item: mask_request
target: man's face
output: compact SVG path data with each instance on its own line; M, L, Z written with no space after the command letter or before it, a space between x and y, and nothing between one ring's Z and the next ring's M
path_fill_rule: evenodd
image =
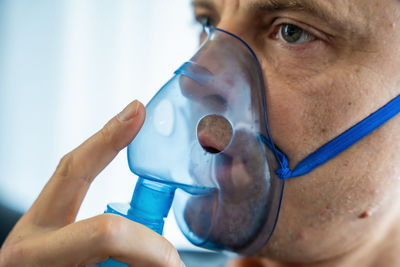
M394 0L194 0L196 18L233 33L244 39L255 51L261 64L265 79L270 130L275 144L288 156L291 168L312 152L381 107L400 93L400 1ZM259 254L288 261L326 260L357 248L365 242L381 234L381 230L398 214L393 212L393 207L398 201L397 191L400 183L400 120L396 117L337 157L305 176L287 181L278 225L270 241Z

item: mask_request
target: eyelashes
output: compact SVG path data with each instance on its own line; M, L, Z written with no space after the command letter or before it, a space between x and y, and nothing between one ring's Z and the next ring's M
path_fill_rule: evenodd
M217 25L216 21L211 18L210 16L204 15L200 15L196 17L196 21L200 24L203 29L210 27L216 27Z
M274 39L293 46L298 45L304 45L318 39L316 35L305 29L301 26L299 26L294 23L289 22L285 22L286 19L278 19L283 22L275 26L275 28L270 36ZM211 27L217 27L218 22L210 16L206 14L198 15L197 14L196 19L197 23L201 26L204 33L206 28Z
M275 34L275 38L280 40L286 43L293 44L302 44L316 40L316 36L315 36L307 31L293 24L288 23L285 23L278 25L278 29L276 33Z

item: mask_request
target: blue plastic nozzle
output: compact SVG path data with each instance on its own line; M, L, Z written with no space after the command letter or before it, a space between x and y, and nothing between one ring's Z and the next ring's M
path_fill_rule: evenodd
M137 181L130 205L123 203L112 203L108 204L105 213L111 213L119 215L146 226L161 235L163 231L164 223L164 218L167 217L172 204L176 188L169 185L164 184L152 181L139 177L138 181ZM126 267L129 265L118 262L112 259L110 259L97 265L101 267Z

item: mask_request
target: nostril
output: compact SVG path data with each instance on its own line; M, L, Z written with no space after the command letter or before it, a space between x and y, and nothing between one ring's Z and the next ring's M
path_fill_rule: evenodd
M213 154L219 153L223 151L227 148L231 141L232 137L232 127L229 121L225 118L221 116L217 115L209 115L202 118L198 124L197 131L197 135L199 143L206 152Z
M202 146L204 150L205 150L210 153L215 154L222 152L216 148L208 146Z

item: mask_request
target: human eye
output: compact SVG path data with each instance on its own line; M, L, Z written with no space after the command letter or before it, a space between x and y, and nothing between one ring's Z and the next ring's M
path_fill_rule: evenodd
M275 34L275 38L289 44L302 44L313 41L317 39L316 36L307 31L300 27L293 24L287 23L283 23L279 25L278 24L277 30Z
M216 22L210 16L206 15L199 15L197 16L196 17L196 21L202 26L203 30L210 27L214 27L216 26Z

